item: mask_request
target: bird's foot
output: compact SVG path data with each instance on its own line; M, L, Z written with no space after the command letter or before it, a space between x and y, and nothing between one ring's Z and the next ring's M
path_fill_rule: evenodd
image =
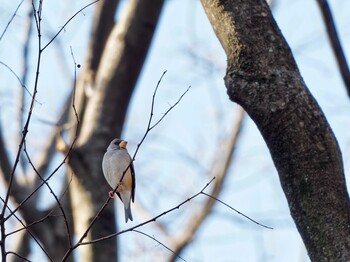
M113 200L114 196L114 192L113 191L109 191L109 193L108 193L110 198L112 198Z
M120 192L118 191L122 190L123 186L121 182L119 182L116 187L118 189L115 191ZM110 198L114 198L115 196L114 191L109 191L109 196Z

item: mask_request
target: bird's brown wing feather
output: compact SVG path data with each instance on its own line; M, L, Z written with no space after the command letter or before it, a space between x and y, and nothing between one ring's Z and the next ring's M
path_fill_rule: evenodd
M135 176L135 172L133 163L131 163L130 168L132 180L132 187L131 194L132 202L134 202L135 192L136 180Z

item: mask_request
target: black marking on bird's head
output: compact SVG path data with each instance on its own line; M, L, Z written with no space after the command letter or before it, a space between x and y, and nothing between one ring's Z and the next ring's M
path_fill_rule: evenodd
M113 144L119 147L119 144L124 140L117 138L113 140L112 140L111 144Z
M110 148L113 149L126 149L127 142L124 140L117 138L113 140L112 141L110 144Z

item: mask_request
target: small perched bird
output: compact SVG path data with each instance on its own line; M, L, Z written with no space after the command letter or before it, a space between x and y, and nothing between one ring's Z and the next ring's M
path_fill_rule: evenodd
M102 167L105 178L113 190L118 186L116 193L123 203L125 211L125 223L129 219L133 221L130 205L131 199L134 203L135 189L135 176L134 167L130 156L126 148L127 142L123 140L117 138L112 141L108 147L106 152L104 155L102 163ZM114 198L114 192L110 190L109 195L112 198ZM120 181L124 173L125 174L121 182Z

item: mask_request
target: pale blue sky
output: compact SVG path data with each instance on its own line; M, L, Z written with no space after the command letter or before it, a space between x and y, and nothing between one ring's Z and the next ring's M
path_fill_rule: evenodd
M132 224L120 224L121 229L145 220L145 216L140 206L152 217L172 207L199 191L211 179L204 170L210 168L215 146L230 128L239 107L228 100L222 78L225 72L226 60L223 52L198 1L180 0L168 0L166 5L145 66L133 97L123 135L129 142L129 149L132 154L146 127L153 89L164 70L168 71L162 82L157 100L155 118L160 117L188 86L193 87L183 100L150 135L138 154L135 164L137 178L136 205L132 208L135 220ZM264 142L254 123L247 117L230 172L219 199L262 223L274 227L273 231L260 228L223 206L218 204L191 244L182 255L187 261L307 261L307 256L293 222L272 161ZM350 123L350 101L347 96L326 35L316 1L301 1L275 0L274 16L293 51L302 75L309 88L319 103L333 129L342 150L346 172L349 175ZM91 8L73 20L59 38L62 54L56 52L56 44L48 48L43 60L38 98L42 105L37 103L28 137L28 143L34 155L40 149L43 141L37 141L38 135L43 136L50 129L38 119L54 121L61 105L60 101L71 87L69 81L73 74L70 50L72 45L77 62L83 65L89 29L93 12ZM0 104L0 118L13 154L17 148L17 119L19 84L5 68L0 67ZM153 241L134 233L126 233L119 238L122 248L122 261L163 261L170 253ZM21 75L21 56L19 47L22 43L27 5L24 4L0 44L0 61L6 63ZM45 1L43 13L44 43L48 40L51 33L57 31L74 12L89 1ZM350 1L335 0L329 1L336 19L339 34L348 57L350 50L350 31L348 13ZM159 220L176 236L205 198L201 196L194 201ZM0 13L0 32L5 25L19 1L5 2ZM151 224L143 228L143 231L170 245L160 231ZM63 170L51 181L55 185L59 183ZM116 201L119 217L123 218L122 206ZM28 88L32 89L33 73ZM39 251L34 258L40 258Z

